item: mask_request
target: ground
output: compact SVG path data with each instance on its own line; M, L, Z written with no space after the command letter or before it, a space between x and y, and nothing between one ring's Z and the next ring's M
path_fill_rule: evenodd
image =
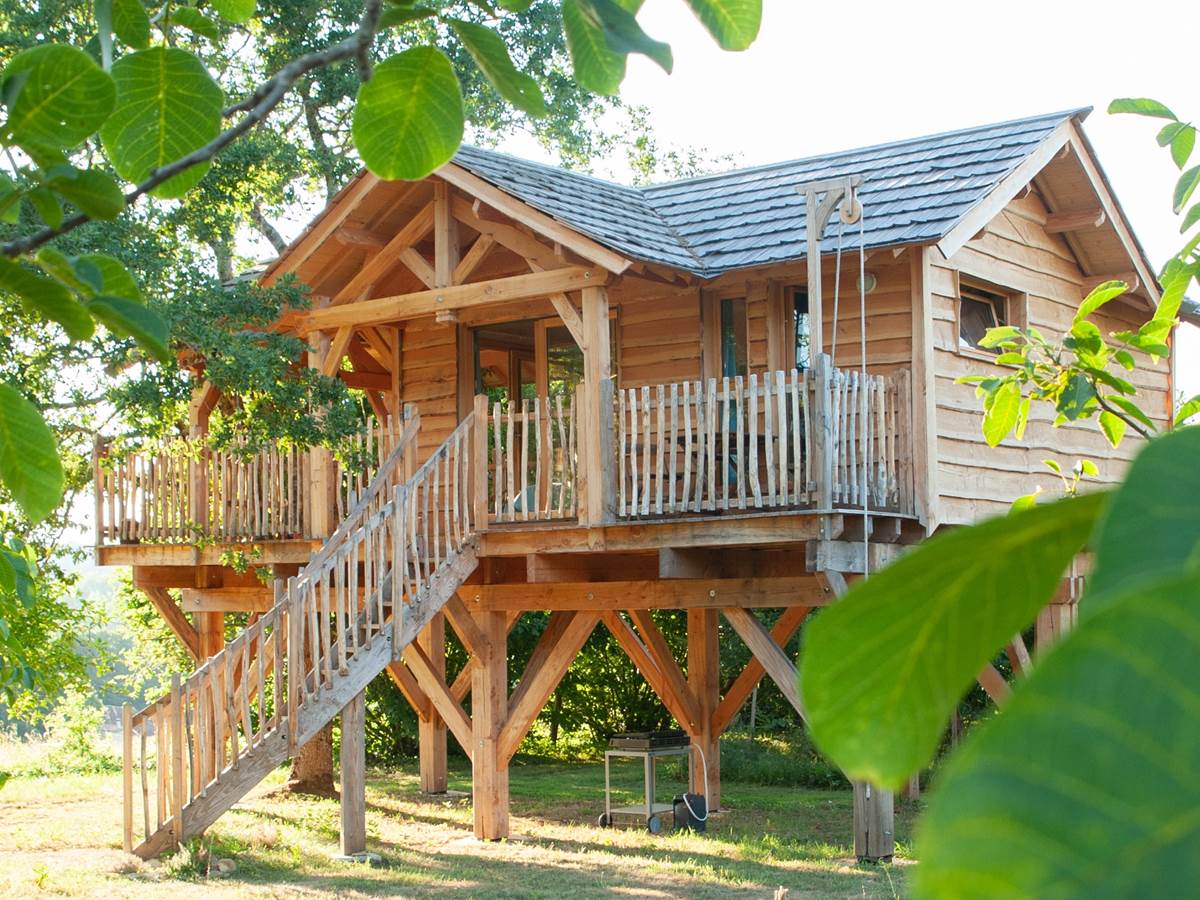
M415 768L368 773L368 848L382 857L383 866L374 868L333 861L339 833L336 801L285 797L271 793L287 776L283 768L220 820L199 845L198 861L178 856L148 864L120 851L120 776L13 777L0 792L0 896L51 894L155 897L336 895L341 896L536 897L771 898L781 886L792 898L900 896L904 891L907 843L915 810L900 806L896 823L901 850L896 865L856 865L850 851L851 797L849 791L820 791L741 784L730 771L722 791L728 809L711 819L707 835L683 833L651 836L642 828L600 829L595 822L603 802L603 771L600 763L536 763L512 766L512 839L488 845L472 838L470 801L464 796L433 798L420 795ZM452 763L451 791L469 791L469 765ZM615 781L636 786L639 774L629 767ZM215 871L219 860L232 859L236 868L223 876ZM659 778L663 796L682 787L669 778Z

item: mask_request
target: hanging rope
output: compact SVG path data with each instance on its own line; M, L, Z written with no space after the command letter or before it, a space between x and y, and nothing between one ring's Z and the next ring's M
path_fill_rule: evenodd
M839 225L835 257L835 273L832 327L830 361L831 366L836 366L837 339L839 315L839 306L843 244L843 238L845 223L839 214Z

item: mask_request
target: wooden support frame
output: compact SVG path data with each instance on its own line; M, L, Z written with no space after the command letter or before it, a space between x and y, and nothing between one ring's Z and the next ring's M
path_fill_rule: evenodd
M796 667L760 620L747 609L739 607L730 607L721 611L749 648L763 670L776 684L783 695L806 723L807 715L799 689Z
M720 671L718 611L714 609L690 609L687 613L688 655L688 683L696 702L699 720L696 732L693 736L693 744L699 747L704 763L691 768L691 792L706 794L708 810L716 812L720 809L721 788L720 779L720 737L713 727L714 714L720 702Z
M690 733L695 721L694 701L686 703L679 691L667 685L666 678L655 659L629 623L616 610L606 610L601 615L601 619L627 655L672 716ZM683 693L691 700L689 689Z
M341 719L340 851L343 856L352 856L366 852L365 764L365 690L356 695L342 710Z
M629 610L628 614L636 626L650 659L655 665L660 675L664 691L671 696L672 703L683 711L685 717L677 719L683 727L694 735L702 734L705 712L698 701L695 692L695 685L682 672L661 632L651 617L649 610ZM692 671L689 655L689 676Z
M419 766L421 790L427 794L444 794L448 786L447 757L447 723L440 714L435 702L429 716L418 723ZM430 684L425 688L427 696L431 698L437 686L445 685L445 616L439 612L420 633L414 643L416 652L410 655L422 657L422 662L428 667L427 674Z
M171 597L166 588L141 585L141 589L195 662L202 662L204 657L201 652L200 635L196 629Z
M416 642L405 648L403 656L404 666L391 665L409 672L420 693L415 699L423 700L430 719L436 714L455 737L470 759L472 755L473 747L472 725L459 700L455 698L446 684L443 675L437 672L433 663Z
M507 714L507 631L505 613L488 611L479 613L476 620L485 641L484 654L478 657L472 672L472 741L473 807L475 836L482 840L501 840L509 835L509 788L508 761L500 751L500 738Z
M757 685L766 671L752 649L751 658L743 670L725 692L714 714L713 728L716 733L723 734L729 727L738 713ZM784 610L769 633L769 637L776 646L783 648L799 628L811 611L811 607L795 606Z
M833 599L819 579L811 577L703 579L672 578L653 580L594 582L559 582L477 585L465 585L457 592L470 609L538 610L549 609L598 610L721 608L735 604L739 606L773 608L795 606L813 607L828 605Z

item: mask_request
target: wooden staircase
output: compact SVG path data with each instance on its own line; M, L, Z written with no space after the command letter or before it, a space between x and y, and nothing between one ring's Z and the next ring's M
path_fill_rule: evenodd
M415 416L356 504L306 567L284 585L277 582L275 604L188 677L174 676L171 692L135 714L127 707L124 719L124 847L142 858L154 857L201 832L317 733L413 642L476 567L475 536L469 483L474 416L469 416L411 477L403 478L403 460L420 427ZM134 843L135 821L141 819L142 840Z

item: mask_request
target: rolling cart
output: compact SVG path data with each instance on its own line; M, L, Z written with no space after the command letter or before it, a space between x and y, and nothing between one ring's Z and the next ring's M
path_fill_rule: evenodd
M673 813L673 803L655 803L656 785L655 763L659 758L675 756L688 756L689 777L691 770L690 740L684 731L664 731L616 735L610 741L610 747L605 752L605 811L599 817L598 824L602 827L614 826L617 816L642 818L649 833L658 834L662 829L662 813ZM612 758L639 758L643 760L644 778L644 802L637 805L613 807L611 795L611 762Z

